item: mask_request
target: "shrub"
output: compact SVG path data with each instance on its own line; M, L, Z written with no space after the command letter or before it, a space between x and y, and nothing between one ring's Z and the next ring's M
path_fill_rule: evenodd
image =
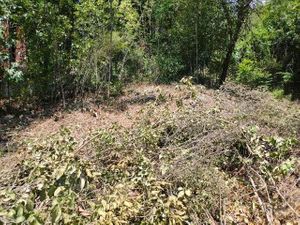
M255 61L245 58L247 59L243 59L241 63L239 64L238 69L237 76L236 80L241 83L249 85L254 87L257 86L266 84L266 80L268 79L270 75L266 72L259 68L257 63Z
M284 92L284 90L282 89L274 89L272 92L273 96L277 99L283 99L285 95Z

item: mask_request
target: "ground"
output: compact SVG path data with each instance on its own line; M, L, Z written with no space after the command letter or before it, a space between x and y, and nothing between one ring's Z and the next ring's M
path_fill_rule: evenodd
M66 109L62 109L56 106L51 109L39 109L21 110L17 113L11 112L5 115L1 115L0 124L0 146L2 153L0 160L2 180L8 180L22 160L27 157L26 143L45 140L54 135L63 127L69 128L78 144L77 154L85 158L89 158L90 149L86 146L95 131L99 129L107 129L114 125L126 130L132 130L139 125L147 113L150 124L160 123L165 115L178 121L173 122L179 127L187 124L194 125L189 120L196 119L195 124L202 118L204 123L199 123L203 128L198 136L192 136L197 139L197 143L190 146L204 148L217 144L220 138L231 140L232 136L244 129L255 126L259 128L259 135L268 137L275 136L300 140L300 104L285 99L279 100L274 99L270 93L228 83L219 90L208 89L202 86L182 85L156 85L138 84L127 87L122 96L103 103L95 103L94 99L85 99L83 103L74 103ZM284 198L285 203L283 207L278 209L274 206L272 215L276 224L297 224L300 211L299 170L299 161L297 161L293 172L279 182L276 189ZM242 224L264 224L269 222L267 208L268 204L273 205L275 199L266 204L265 215L267 219L257 220L252 216L246 201L260 201L259 197L265 193L250 189L243 184L235 185L235 190L230 193L228 203L223 203L227 210L226 217ZM293 158L299 159L300 151L297 143L292 150ZM184 164L195 167L193 160L184 159ZM230 169L227 175L234 176L241 172ZM214 218L207 211L207 217L211 224L215 223ZM183 159L177 160L179 154L173 164L181 165ZM196 160L198 152L193 152L189 157L193 156ZM176 174L176 167L184 170L184 166L173 166ZM215 152L219 149L214 146L211 150ZM238 203L238 198L245 198ZM182 109L188 110L182 114ZM186 145L193 142L185 142ZM243 192L249 197L243 196ZM182 128L182 132L187 130ZM225 146L220 144L220 148ZM260 197L264 200L264 196Z

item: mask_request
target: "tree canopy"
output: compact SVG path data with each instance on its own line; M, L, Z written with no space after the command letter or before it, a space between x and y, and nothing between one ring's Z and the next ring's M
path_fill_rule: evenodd
M295 97L299 95L299 33L299 4L297 0L271 0L263 3L255 0L239 0L235 1L219 0L205 0L201 1L189 0L146 0L142 1L130 0L63 0L59 1L5 0L1 0L1 30L0 34L1 48L1 82L2 96L17 96L28 97L32 96L53 101L92 91L106 93L108 89L114 94L118 93L127 82L138 81L171 82L180 80L183 76L192 76L196 82L214 86L220 85L227 79L231 79L254 86L263 85L273 90L280 90ZM15 60L16 44L21 41L26 45L26 58L21 62Z

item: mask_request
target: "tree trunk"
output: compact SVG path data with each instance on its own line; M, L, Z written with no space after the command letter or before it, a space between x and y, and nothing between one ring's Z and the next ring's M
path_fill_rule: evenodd
M195 36L196 46L196 64L195 68L197 70L193 72L198 72L199 66L199 50L198 35L198 17L197 20L195 24L195 34L196 38Z
M232 55L234 50L244 23L250 9L250 5L252 1L253 0L247 0L246 2L239 7L237 14L237 19L236 24L234 29L230 34L230 40L225 58L222 64L222 72L219 78L219 85L222 85L225 81L227 77L229 68L231 61ZM232 22L229 16L228 9L226 5L226 2L222 1L222 5L227 15L227 19L230 26L233 26Z
M113 10L112 6L113 0L110 0L110 38L109 42L110 46L109 53L109 69L108 73L109 71L108 78L108 90L107 94L109 98L110 96L110 85L113 72L112 57L112 40L113 36L112 38L113 32Z
M238 22L236 30L234 34L234 37L230 40L229 47L228 45L226 56L223 62L222 67L222 72L220 76L220 79L219 84L222 85L225 81L227 77L230 64L233 52L235 48L238 37L241 30L242 24L242 22Z

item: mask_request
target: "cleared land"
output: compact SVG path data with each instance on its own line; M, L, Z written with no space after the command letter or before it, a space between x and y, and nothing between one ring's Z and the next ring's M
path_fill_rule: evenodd
M299 182L300 166L299 160L300 120L300 103L274 99L269 93L250 89L229 83L218 90L207 89L203 86L183 85L156 86L150 85L137 85L127 88L122 97L100 104L88 100L75 104L68 110L47 113L36 110L29 114L10 115L2 116L0 125L2 145L0 188L0 222L9 223L18 222L32 224L58 223L71 224L224 224L298 224L300 211L300 197Z

